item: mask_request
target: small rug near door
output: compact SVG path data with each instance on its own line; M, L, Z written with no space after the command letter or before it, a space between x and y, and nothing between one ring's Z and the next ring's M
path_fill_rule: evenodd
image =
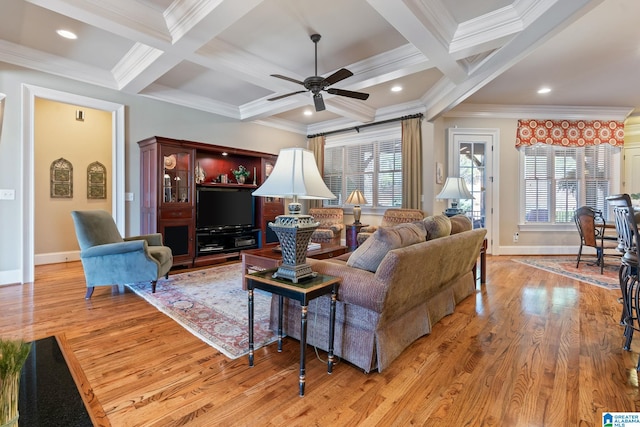
M248 301L247 292L241 289L241 263L231 264L185 273L170 275L168 280L159 279L155 295L151 293L151 284L145 283L127 285L130 289L180 324L191 333L232 359L248 354ZM269 330L270 294L257 291L254 294L254 343L255 349L275 341L277 336Z
M544 270L608 289L619 290L618 272L620 264L619 259L605 259L605 263L604 274L600 274L600 267L593 264L595 257L583 257L578 268L576 270L576 257L535 257L528 259L514 259L512 260Z

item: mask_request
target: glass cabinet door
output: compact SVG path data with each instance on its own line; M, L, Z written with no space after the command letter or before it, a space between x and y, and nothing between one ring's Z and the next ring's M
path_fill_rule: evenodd
M190 150L181 151L177 148L167 147L163 147L162 158L163 177L162 184L162 203L183 203L187 204L191 203L192 191L191 172L191 160L192 154Z

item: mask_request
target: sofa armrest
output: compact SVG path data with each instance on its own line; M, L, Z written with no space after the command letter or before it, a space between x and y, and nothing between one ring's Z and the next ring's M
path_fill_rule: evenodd
M360 229L360 233L374 233L378 228L379 227L374 225L371 225L363 227Z
M330 229L336 234L340 233L344 228L344 224L334 224L332 225L331 225Z
M146 240L149 246L161 246L163 245L162 238L162 234L160 233L153 233L151 234L143 235L124 238L125 241Z
M374 273L368 271L347 266L344 261L330 260L317 260L307 258L306 262L310 264L313 271L342 278L338 291L338 299L344 303L357 305L379 313L382 311L384 301L387 288L385 284L376 279Z

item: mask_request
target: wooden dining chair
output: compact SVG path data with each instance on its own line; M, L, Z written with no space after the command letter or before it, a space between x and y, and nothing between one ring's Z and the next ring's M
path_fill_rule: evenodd
M617 251L618 245L618 240L617 236L609 236L605 234L605 222L601 211L587 206L582 206L574 211L574 220L580 236L580 246L578 251L576 268L579 268L582 255L583 247L593 247L596 251L596 265L600 266L602 275L604 267L604 256L609 254L604 250L616 250L612 255L618 256L622 255Z

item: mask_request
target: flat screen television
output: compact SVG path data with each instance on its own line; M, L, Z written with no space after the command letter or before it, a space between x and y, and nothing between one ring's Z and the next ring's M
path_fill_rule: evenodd
M229 188L201 187L197 188L196 211L196 227L199 229L235 229L250 228L254 226L254 199L251 189Z

